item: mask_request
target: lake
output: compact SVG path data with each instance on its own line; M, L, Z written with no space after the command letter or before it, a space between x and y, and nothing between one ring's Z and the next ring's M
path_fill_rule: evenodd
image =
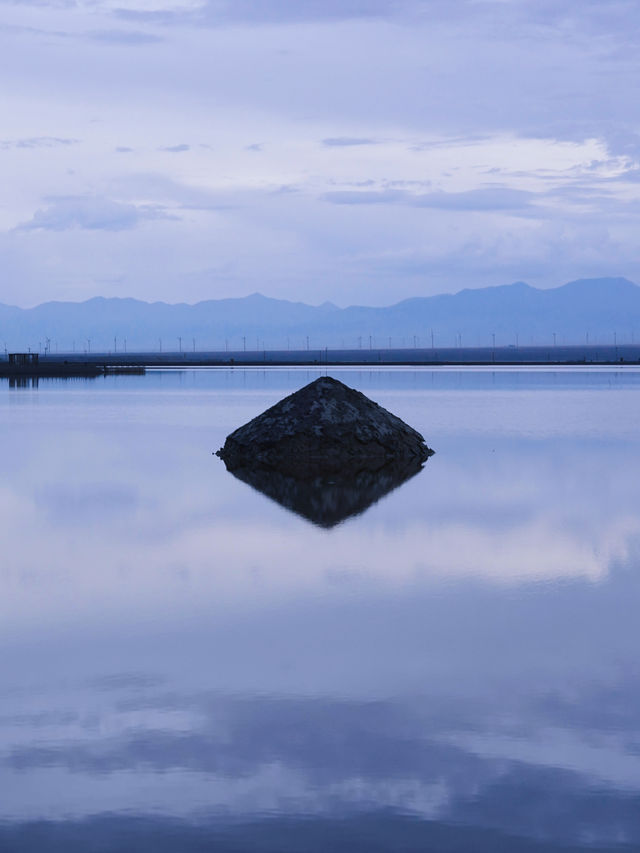
M96 380L44 381L25 387L0 386L0 523L2 546L0 612L0 850L12 853L136 851L303 853L401 851L471 851L475 853L640 850L640 371L635 369L351 369L330 371L416 427L436 452L419 473L339 506L330 517L296 497L287 504L233 476L214 454L228 433L321 373L308 369L151 371L145 376L111 376Z

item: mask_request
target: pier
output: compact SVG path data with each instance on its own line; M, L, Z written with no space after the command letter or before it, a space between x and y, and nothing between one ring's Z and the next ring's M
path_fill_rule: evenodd
M37 353L9 353L6 360L0 360L0 377L6 377L12 379L49 377L54 378L79 377L95 377L114 373L121 374L145 374L145 368L144 363L126 363L122 361L113 362L103 354L102 358L98 359L94 358L78 360L72 359L48 357L42 357Z

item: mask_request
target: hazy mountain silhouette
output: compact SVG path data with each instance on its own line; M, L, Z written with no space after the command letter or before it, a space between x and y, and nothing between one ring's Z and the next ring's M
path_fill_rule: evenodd
M384 347L414 346L431 346L432 336L435 346L487 346L495 335L495 345L552 343L554 332L558 343L584 343L588 334L590 343L622 343L630 343L637 334L640 342L640 287L622 277L577 280L553 289L541 290L520 282L498 287L462 290L458 293L408 299L387 307L352 306L342 309L328 302L320 306L268 298L257 293L243 298L202 301L196 304L148 303L128 298L94 298L81 303L49 302L27 310L0 304L0 344L11 350L42 349L49 338L52 350L85 349L104 350L123 349L125 339L129 350L139 349L162 350L192 349L194 340L197 349L242 349L246 345L246 349L299 349L310 348L370 346Z

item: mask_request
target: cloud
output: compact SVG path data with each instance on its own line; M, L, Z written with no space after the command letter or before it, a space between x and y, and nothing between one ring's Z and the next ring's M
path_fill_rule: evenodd
M369 138L353 137L330 137L322 140L322 144L326 147L344 147L370 145L374 145L377 144L377 140Z
M21 149L52 148L62 146L70 146L79 143L79 139L47 136L41 136L37 137L32 137L9 140L0 140L0 150Z
M417 206L441 209L464 210L474 211L513 210L528 207L534 195L530 192L504 187L478 189L455 193L439 192L417 195L416 202Z
M521 39L523 35L536 29L538 37L547 35L547 31L554 30L572 44L583 34L603 36L614 35L632 44L628 21L637 16L637 5L631 0L618 0L604 11L601 0L568 0L560 4L552 0L459 0L454 4L447 0L395 0L200 0L184 3L130 4L125 8L124 2L110 4L115 15L122 19L166 25L182 24L213 26L222 26L231 24L264 25L366 20L373 21L416 21L432 26L443 24L471 25L480 33L488 28L495 38Z
M0 5L76 11L80 6L88 7L92 13L126 13L145 15L168 13L186 13L204 5L203 0L0 0Z
M332 21L365 18L382 18L396 15L399 9L412 6L411 0L294 0L210 0L206 0L197 6L171 9L118 9L115 14L124 19L170 24L180 21L213 25L222 25L230 23L267 24L319 21Z
M133 46L160 43L164 41L162 37L152 33L137 31L131 31L119 29L112 29L108 30L99 30L91 31L86 34L88 38L95 42L106 44L129 45Z
M159 208L176 208L196 210L228 210L239 206L240 198L239 193L208 190L205 188L190 186L174 180L165 175L157 173L132 173L112 181L112 192L121 198L131 200L141 197L148 199Z
M227 0L223 7L222 14L230 19L276 22L290 21L333 20L360 18L385 17L395 12L400 4L395 0L298 0L294 3L289 0ZM211 12L221 4L215 4L210 1L206 8Z
M388 190L357 190L331 191L323 194L322 199L334 204L345 205L366 205L383 204L410 203L411 199L415 197L404 191L387 189Z
M0 0L0 5L32 7L37 7L57 9L67 9L75 7L77 4L77 0Z
M633 91L635 67L629 39L640 19L637 5L617 0L606 9L592 1L517 0L513 2L420 0L206 0L90 0L42 8L42 16L17 2L6 19L25 28L20 39L0 33L7 63L16 82L0 149L37 145L41 155L37 166L5 175L4 232L30 217L42 198L101 193L123 203L166 203L164 199L122 189L137 180L129 173L145 151L145 168L186 184L187 207L234 209L235 234L255 251L241 254L219 230L196 251L173 246L176 268L164 295L188 280L192 300L203 296L190 275L219 265L238 270L234 285L211 282L212 296L265 288L274 295L322 300L388 303L385 286L400 297L469 285L506 280L507 274L546 286L566 278L609 272L639 277L633 247L634 195L640 155L637 107L627 92ZM421 252L423 291L412 273L384 283L374 258L407 259ZM18 277L46 280L32 254L20 257L28 243L10 238L7 247ZM58 273L63 281L76 273L78 254L68 245ZM158 282L130 269L136 295L147 296ZM187 214L195 235L210 234L213 219ZM494 252L502 238L506 248L527 245L527 252L509 251L509 266ZM297 186L296 197L254 192L278 186ZM611 240L594 243L589 230L598 220ZM64 152L62 138L82 137L82 150ZM545 223L553 219L557 238L550 255ZM33 124L20 124L23 101L29 101ZM166 100L181 106L179 127L172 119ZM134 264L132 247L121 260L118 273ZM78 105L93 103L92 126ZM154 253L134 232L140 253ZM130 115L146 115L132 132ZM135 50L160 38L165 40L151 50ZM627 203L607 198L606 185ZM215 56L216 74L202 74ZM474 272L475 247L485 247ZM96 41L116 49L95 51ZM95 246L86 264L98 261ZM331 289L340 274L343 290ZM49 84L56 97L43 99ZM39 239L52 242L52 228ZM467 262L461 282L460 257ZM44 31L29 34L34 22ZM131 146L137 157L122 157Z
M334 191L323 194L323 199L334 204L347 205L366 205L401 204L418 207L448 210L471 211L505 211L518 210L528 207L536 194L530 192L504 187L484 188L460 192L438 192L417 194L397 189L345 191Z
M66 196L51 198L49 206L37 210L31 220L19 226L19 230L36 230L63 231L74 229L117 231L132 229L145 220L175 218L168 215L162 207L124 203L97 196Z
M69 31L54 29L47 29L28 26L5 25L0 25L0 33L7 33L28 36L43 36L49 39L54 38L79 41L87 40L104 44L125 45L140 45L161 43L165 41L164 37L150 32L127 30L119 28L98 30L76 31Z

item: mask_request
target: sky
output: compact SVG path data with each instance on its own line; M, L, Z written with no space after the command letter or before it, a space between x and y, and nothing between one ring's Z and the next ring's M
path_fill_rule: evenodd
M637 228L640 200L639 8L635 0L0 0L0 182L0 301L27 307L49 300L82 300L98 295L181 302L263 293L273 297L319 303L387 305L404 298L521 281L548 288L576 278L623 275L640 282Z

